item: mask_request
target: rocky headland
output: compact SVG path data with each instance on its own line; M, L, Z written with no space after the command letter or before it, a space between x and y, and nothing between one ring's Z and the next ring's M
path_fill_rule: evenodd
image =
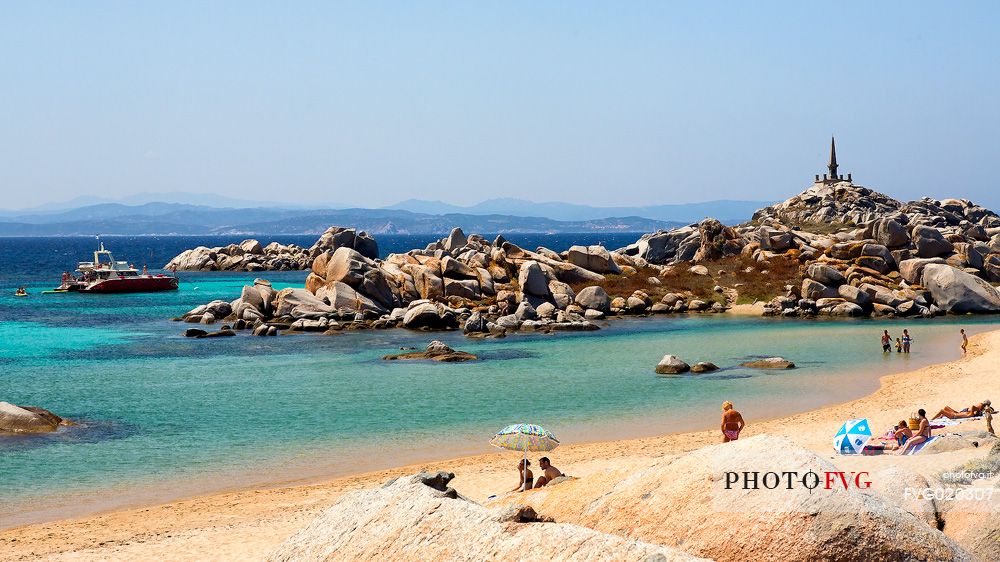
M1000 215L966 200L929 198L903 203L865 187L843 182L819 182L795 197L758 211L750 222L731 227L711 218L684 227L647 234L629 246L611 251L601 246L574 246L560 253L543 247L528 251L499 236L492 240L456 228L446 237L423 248L379 258L376 241L364 232L332 226L311 248L269 252L253 240L220 249L190 249L170 262L179 268L243 270L293 269L309 262L304 288L274 291L266 280L257 280L232 302L216 301L190 311L179 319L207 324L222 320L262 335L274 330L334 332L344 329L400 327L429 330L463 329L468 336L498 336L510 331L596 330L599 320L612 316L691 312L723 312L738 304L757 303L763 315L927 317L948 313L1000 313L1000 295L993 283L1000 282Z

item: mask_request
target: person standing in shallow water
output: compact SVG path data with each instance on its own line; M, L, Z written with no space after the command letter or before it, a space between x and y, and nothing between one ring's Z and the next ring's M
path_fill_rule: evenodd
M892 339L887 330L884 330L882 337L881 336L882 349L884 353L891 353L891 345Z
M723 412L721 428L723 435L723 442L730 442L738 439L741 431L746 425L740 413L733 408L733 404L729 401L725 401L722 405Z
M910 347L912 340L911 336L909 335L908 330L904 329L902 339L902 350L904 354L910 354Z
M962 339L961 348L964 355L967 351L968 343L968 338L966 333L964 329L961 329L960 332Z

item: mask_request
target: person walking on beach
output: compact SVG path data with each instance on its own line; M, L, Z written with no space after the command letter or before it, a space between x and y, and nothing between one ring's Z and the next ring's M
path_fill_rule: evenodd
M741 431L745 426L744 420L739 412L733 408L733 404L729 401L725 401L722 405L722 411L723 409L721 428L723 435L723 443L737 440Z
M910 347L912 340L911 336L909 335L908 330L904 329L902 339L902 348L904 354L910 354Z
M891 353L891 343L892 339L887 330L884 330L881 340L883 353Z
M961 329L960 331L962 339L961 348L964 355L967 351L968 343L968 338L964 329Z

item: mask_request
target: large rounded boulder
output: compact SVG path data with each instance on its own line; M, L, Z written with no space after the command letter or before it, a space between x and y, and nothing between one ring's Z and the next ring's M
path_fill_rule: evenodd
M992 285L980 278L945 264L928 264L922 270L922 283L930 292L936 305L942 310L955 313L993 313L1000 312L1000 294Z
M601 286L590 286L582 289L575 295L575 302L585 309L591 309L606 313L610 310L610 297Z

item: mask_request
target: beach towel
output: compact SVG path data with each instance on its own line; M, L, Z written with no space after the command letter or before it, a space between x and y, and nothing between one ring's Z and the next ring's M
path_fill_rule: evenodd
M887 450L885 444L879 445L870 444L865 446L861 453L863 455L867 456L882 455Z
M917 453L922 450L925 446L939 438L941 436L933 436L928 439L912 447L906 451L905 456L913 455Z
M975 421L980 421L984 419L983 416L977 416L975 417L958 419L940 418L932 420L931 419L931 423L941 427L958 425L966 422Z

